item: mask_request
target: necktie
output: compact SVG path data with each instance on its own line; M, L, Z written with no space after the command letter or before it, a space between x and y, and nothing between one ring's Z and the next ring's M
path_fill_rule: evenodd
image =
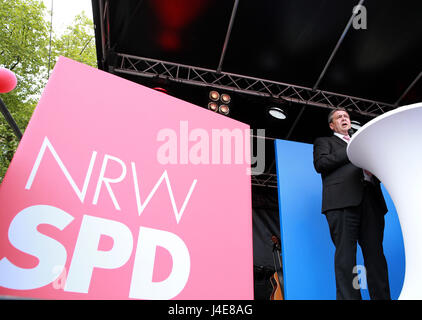
M348 141L350 141L350 139L349 135L346 135L342 137L344 138L344 139Z

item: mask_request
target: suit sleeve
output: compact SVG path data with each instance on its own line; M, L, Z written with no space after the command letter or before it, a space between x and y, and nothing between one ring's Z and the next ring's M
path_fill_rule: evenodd
M327 138L317 138L314 143L314 149L313 153L314 157L314 165L316 172L324 174L328 174L340 167L350 162L347 156L346 149L344 148L340 148L333 151L330 143Z

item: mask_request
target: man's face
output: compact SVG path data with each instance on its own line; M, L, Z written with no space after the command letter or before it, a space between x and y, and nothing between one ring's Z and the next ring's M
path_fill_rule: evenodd
M332 120L329 125L331 129L335 132L346 135L348 134L348 131L351 127L351 123L350 118L347 112L345 111L340 110L335 112L334 112Z

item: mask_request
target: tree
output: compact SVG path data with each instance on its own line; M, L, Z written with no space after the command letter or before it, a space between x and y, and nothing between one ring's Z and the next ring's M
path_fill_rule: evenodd
M1 46L0 53L0 64L16 73L18 80L18 85L16 89L5 97L5 102L13 102L9 107L16 110L17 104L29 102L34 102L34 96L38 94L45 83L39 79L39 75L43 72L42 69L46 64L49 31L48 24L44 19L44 13L46 9L42 2L29 0L0 0L0 42Z
M59 38L54 40L53 43L52 53L54 56L56 62L59 55L62 55L93 67L97 67L97 63L95 42L93 22L83 12L76 16L72 25L68 26L63 35Z
M62 35L52 34L50 55L50 23L46 20L47 10L41 0L0 0L0 66L10 69L15 73L18 80L18 84L14 91L0 95L23 133L48 79L48 65L50 60L52 69L58 57L62 55L86 64L96 67L96 55L93 22L83 13L77 16L73 22ZM5 119L0 114L0 183L8 167L19 142Z
M42 68L46 62L46 52L48 41L48 25L43 19L45 7L40 1L18 0L0 0L0 65L13 71L18 79L18 84L16 89L6 94L2 94L1 98L5 103L21 130L25 128L27 124L35 106L35 101L34 96L39 93L41 89L45 84L43 81L39 81L38 76L42 72ZM0 182L3 177L14 153L18 144L18 141L13 132L2 116L0 122Z

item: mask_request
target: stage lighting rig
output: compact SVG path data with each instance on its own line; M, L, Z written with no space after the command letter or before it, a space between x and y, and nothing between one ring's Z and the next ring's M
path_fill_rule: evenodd
M230 109L231 105L230 104L232 99L230 95L226 93L221 93L215 90L211 90L209 93L208 109L212 111L217 112L224 115L228 115L230 113Z

